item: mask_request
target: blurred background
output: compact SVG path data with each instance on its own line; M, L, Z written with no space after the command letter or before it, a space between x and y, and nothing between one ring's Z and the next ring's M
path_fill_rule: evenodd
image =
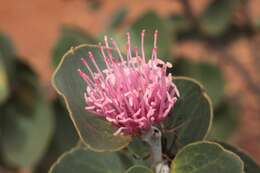
M260 163L260 42L260 0L142 0L107 1L99 0L29 0L25 1L9 0L0 0L0 156L0 173L45 173L60 154L77 144L78 139L63 102L54 91L50 83L51 75L62 56L71 46L76 46L83 43L98 43L105 34L114 37L123 47L126 32L130 31L134 39L138 37L142 28L147 30L147 47L152 43L150 37L155 29L159 29L159 56L167 57L174 65L173 74L193 77L203 84L212 100L215 115L212 130L207 139L212 140L223 140L241 148L249 153Z

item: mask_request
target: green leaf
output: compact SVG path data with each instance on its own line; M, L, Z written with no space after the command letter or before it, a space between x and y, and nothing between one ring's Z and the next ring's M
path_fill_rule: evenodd
M167 27L169 27L166 23L166 22L153 12L147 12L133 23L129 29L130 33L131 33L131 37L133 44L134 45L139 48L139 55L141 52L141 33L144 28L146 31L144 45L145 43L145 49L146 57L150 59L152 51L153 45L153 35L155 30L158 30L158 54L159 58L166 60L170 60L170 48L171 38L169 37L170 33L170 29Z
M9 86L7 74L6 69L1 58L1 53L0 55L0 104L4 102L7 98L9 94Z
M67 26L63 26L61 29L61 33L53 49L52 58L52 62L54 67L56 67L59 63L65 53L72 47L74 47L83 44L92 44L96 43L95 39L92 36L85 32L79 29L79 28Z
M12 71L16 68L14 66L16 58L16 51L11 40L8 37L8 36L3 33L0 32L0 58L2 62L4 65L8 78L9 78L15 75L16 74Z
M31 116L36 104L35 99L36 98L40 95L40 91L38 87L39 85L38 79L35 72L28 65L21 61L17 59L14 61L13 68L14 66L13 73L16 74L20 74L18 75L13 75L13 76L9 78L9 82L10 88L11 90L10 95L6 103L2 106L4 110L9 105L10 105L14 106L16 111L20 114Z
M5 34L1 33L0 34L0 104L4 102L8 97L10 93L10 87L9 83L10 78L14 75L13 72L15 56L16 49L15 51L14 47L11 41Z
M149 168L137 165L138 166L134 166L128 169L125 173L153 173L153 171Z
M214 107L218 105L223 99L225 95L224 90L225 81L221 70L218 66L204 62L201 62L197 63L181 58L183 59L179 59L174 63L172 63L176 66L174 66L172 74L177 75L183 76L187 76L195 79L199 81L205 88L212 101Z
M135 158L140 159L144 159L148 157L149 157L150 152L150 148L148 144L145 142L136 137L134 138L132 138L132 140L130 144L128 145L128 149L130 153L134 155Z
M50 173L70 173L74 172L81 173L120 173L124 172L131 166L132 162L126 156L119 152L95 152L87 149L79 148L75 148L70 151L66 153L63 154L51 168L49 172Z
M109 123L103 119L99 118L91 113L85 111L85 106L84 93L86 88L86 84L78 74L77 69L81 68L82 70L85 69L80 59L87 56L88 52L92 50L92 52L96 58L97 63L101 69L104 69L105 65L104 61L102 60L102 56L97 46L83 45L76 48L70 50L63 58L61 62L55 72L53 78L53 82L54 86L58 93L62 95L65 100L68 110L69 108L70 115L77 130L81 138L86 145L90 148L97 151L113 151L118 150L126 146L129 142L130 138L126 136L114 136L113 134L117 129ZM89 72L86 71L86 74L90 75ZM86 58L87 61L90 61L89 58ZM88 63L91 65L91 62Z
M11 41L8 37L8 36L3 33L0 33L0 52L3 56L7 58L8 57L12 57L14 56L16 51L14 47L12 42Z
M230 145L226 143L220 142L219 143L220 145L226 149L231 151L238 155L242 160L244 163L244 169L245 173L259 173L260 171L260 167L250 156L240 149Z
M224 31L230 26L232 18L235 12L235 10L237 6L240 2L240 0L213 0L206 10L204 11L199 20L202 31L211 36L217 36L223 34Z
M211 130L208 137L209 139L220 140L227 140L233 133L237 127L238 126L239 114L239 108L235 103L230 100L227 99L217 107L214 113L214 119Z
M53 114L55 118L55 127L53 136L50 144L47 151L44 156L39 162L35 171L33 172L42 173L46 173L54 162L55 162L60 155L66 151L67 151L78 144L79 140L77 133L69 116L69 114L64 104L61 99L56 98L55 100L51 102L52 106Z
M237 155L232 152L225 149L220 145L216 143L210 142L195 142L197 143L190 144L186 146L180 151L177 154L171 165L171 173L210 173L243 173L244 165L242 161Z
M46 101L42 100L38 98L36 105L35 112L29 116L22 114L16 109L15 104L14 107L10 107L9 111L1 118L4 123L2 125L2 148L3 158L5 162L9 165L17 167L33 167L39 160L42 157L46 150L53 132L53 116L49 106Z
M205 89L196 81L190 78L182 77L175 77L174 81L180 93L180 96L177 101L174 107L168 116L163 123L163 152L169 156L173 157L179 149L188 144L197 141L204 139L210 128L212 123L213 113L212 106L208 96L205 92Z
M74 146L78 143L78 136L76 131L74 127L71 119L70 119L68 111L67 111L65 106L60 99L56 99L53 103L53 108L55 116L55 132L53 138L53 145L55 152L60 154L66 151Z

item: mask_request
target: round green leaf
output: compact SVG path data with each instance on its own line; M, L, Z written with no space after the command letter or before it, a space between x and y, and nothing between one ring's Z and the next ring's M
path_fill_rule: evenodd
M60 154L68 150L77 144L79 139L76 131L70 118L65 106L61 100L60 99L56 99L52 104L55 115L55 131L52 142L53 150L55 150L55 152Z
M148 144L140 139L141 138L132 138L132 140L130 144L128 145L128 149L131 154L133 154L134 157L138 159L144 159L148 157L149 157L150 152L150 148Z
M199 20L202 31L209 35L213 36L217 36L221 34L226 30L228 26L230 26L233 15L237 6L240 2L240 0L213 0L205 11L204 11Z
M218 105L223 98L224 96L224 87L225 81L224 83L224 78L220 69L216 65L205 63L202 62L202 63L197 64L197 69L194 76L198 81L200 81L205 88L207 93L208 93L212 101L213 105Z
M168 26L165 21L153 12L147 12L133 23L129 29L130 33L131 33L131 37L133 44L134 45L139 48L139 53L141 50L141 33L144 28L146 31L144 40L146 57L150 59L152 51L153 45L153 35L155 30L158 30L158 55L161 59L168 60L169 60L169 56L171 39L169 36L170 34Z
M2 130L2 147L3 159L8 165L20 167L33 167L39 160L42 157L46 150L53 132L53 116L49 106L46 101L39 99L36 104L35 112L29 116L22 114L14 107L8 107L12 109L3 116L1 121L3 121L1 128Z
M96 152L89 150L81 148L75 148L70 151L66 153L65 153L58 159L56 163L54 163L49 172L50 173L70 173L74 172L81 173L120 173L124 172L131 166L132 162L126 156L121 153L117 152Z
M223 99L225 95L224 90L225 81L221 70L218 66L211 64L203 62L196 63L186 59L181 58L183 59L179 59L173 64L175 65L172 71L174 72L171 72L175 75L186 76L193 78L199 81L205 88L212 101L214 107L219 105Z
M54 133L51 141L47 151L44 156L39 162L35 171L33 172L42 173L46 173L54 162L61 154L75 146L79 141L79 139L77 133L69 116L69 114L64 104L61 99L56 98L52 103L53 114L55 119L55 124Z
M221 145L211 142L198 142L196 143L190 144L186 146L180 151L177 154L171 165L171 173L210 173L244 173L243 169L244 165L241 159L237 155L230 151L225 149Z
M7 71L8 75L12 73L13 67L13 63L15 59L16 50L15 49L12 42L4 33L0 33L0 54L2 61L3 65L4 64Z
M63 26L61 29L61 33L56 43L54 49L53 47L52 60L53 66L56 67L59 63L65 53L72 47L78 46L78 45L87 43L92 44L96 43L95 39L92 36L78 28L74 27L67 26Z
M4 65L1 58L1 53L0 55L0 104L4 102L7 98L9 94L9 87L7 73Z
M237 127L238 126L239 116L239 107L235 105L235 103L230 100L227 99L217 107L214 112L214 119L211 130L208 137L209 139L220 140L227 140L233 133Z
M90 148L96 151L113 151L118 150L126 146L129 142L130 138L127 136L114 136L113 134L117 129L109 123L103 119L97 117L91 113L85 111L85 102L83 94L84 94L86 88L86 84L78 74L77 69L85 70L86 68L82 65L81 58L87 56L89 51L93 51L92 52L96 58L97 63L101 69L104 69L105 64L101 57L102 57L101 53L97 46L83 45L76 48L71 49L68 53L66 53L58 67L55 72L53 78L53 84L58 93L64 98L72 120L81 138L86 145ZM90 61L88 57L86 60ZM85 72L90 75L88 71ZM88 63L91 65L91 62Z
M176 154L177 150L190 143L204 139L210 128L212 122L213 114L212 106L210 100L203 87L196 81L190 78L182 77L175 77L174 81L180 93L180 96L177 101L174 107L168 116L163 123L163 152L168 155L172 157Z
M153 173L153 171L149 168L137 165L138 166L134 166L128 169L125 173Z
M30 116L34 110L37 102L35 100L36 98L41 97L39 88L39 82L35 72L28 65L18 59L14 61L14 71L13 69L14 74L20 74L18 75L14 75L9 79L10 87L12 90L10 94L10 96L7 103L6 104L14 106L15 104L15 110L21 114ZM4 107L9 107L5 105L4 105Z
M16 74L20 74L18 75L11 75L8 79L8 83L10 91L9 94L8 98L0 107L2 114L6 114L4 113L7 112L7 114L12 114L12 112L20 112L18 113L24 115L28 116L32 115L35 108L36 103L35 98L37 98L40 96L40 92L38 86L39 85L38 80L36 75L29 66L17 59L14 61L13 68L14 66L13 73Z
M16 51L13 45L13 44L9 38L4 33L0 33L0 51L3 56L7 58L7 57L11 57L14 56Z
M238 155L242 160L244 163L244 169L245 173L259 173L260 171L260 165L259 165L247 154L245 153L247 152L240 150L242 149L237 148L226 143L220 142L219 144L226 149L231 151Z

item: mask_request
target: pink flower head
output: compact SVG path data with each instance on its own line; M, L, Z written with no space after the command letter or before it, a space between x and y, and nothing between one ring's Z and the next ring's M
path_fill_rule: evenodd
M114 135L121 134L136 134L141 132L141 131L150 129L152 125L161 122L167 115L175 103L179 94L174 82L173 84L171 74L167 75L166 72L167 67L171 67L170 63L165 63L157 58L157 38L158 32L155 30L154 37L154 46L152 50L152 54L150 60L146 61L146 57L144 47L144 35L145 31L143 30L141 34L141 56L138 52L138 48L134 47L134 55L132 54L130 34L128 32L127 34L126 57L121 53L117 44L114 40L109 41L105 35L105 45L99 45L104 60L106 65L106 69L100 69L95 60L95 58L101 58L99 57L94 57L93 53L89 51L89 57L95 68L96 69L91 69L87 61L83 57L82 60L83 64L85 65L91 76L87 76L82 70L78 69L79 74L86 81L86 90L84 94L85 101L86 103L85 110L93 113L97 116L104 118L118 128ZM116 50L118 57L113 57L111 50Z

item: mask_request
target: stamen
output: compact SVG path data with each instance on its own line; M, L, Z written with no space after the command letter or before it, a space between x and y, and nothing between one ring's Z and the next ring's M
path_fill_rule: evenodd
M168 91L167 93L166 78L164 77L166 74L166 65L164 64L162 68L162 75L163 77L161 79L161 92L163 93L162 96L162 101L161 99L159 114L162 114L165 103L165 99L167 95Z
M127 51L127 55L128 67L129 65L131 57L132 59L131 48L131 39L130 34L131 33L127 32L127 43L126 47Z
M100 50L102 54L103 58L108 69L110 69L109 62L109 61L106 55L105 56L104 48L101 44L100 42L99 44Z
M104 37L105 44L108 49L109 47L108 40L106 34Z
M130 57L129 52L129 45L127 43L126 47L127 55L127 64L129 68Z
M157 44L158 34L158 30L155 30L154 35L154 48L157 48Z
M95 67L99 73L102 77L104 79L103 73L102 73L95 60L93 53L89 51L88 54L89 52L89 57L93 63Z
M158 60L157 59L157 48L154 47L152 50L152 54L151 59L154 61Z
M87 62L84 58L81 58L82 63L86 66L92 77L95 82L94 72L93 74L93 72L89 66Z
M77 69L77 71L78 71L80 76L84 79L85 82L87 82L87 78L88 78L86 74L84 72L83 73L81 69Z
M113 132L113 136L123 135L122 134L123 130L127 130L127 128L125 127L120 127L114 134Z
M86 74L80 69L77 70L79 74L83 79L89 86L94 86L93 82L92 82Z
M157 59L157 44L158 34L158 30L155 30L154 35L154 46L152 52L152 58L150 59L155 60Z
M124 61L123 57L119 48L116 42L117 41L114 41L111 37L111 41L113 45L117 51L121 61L123 64Z
M139 55L138 54L138 48L136 46L134 49L136 59Z
M115 62L112 55L111 48L109 47L108 40L107 36L105 34L104 38L106 47L106 50L108 54L109 58L113 65L115 65Z
M138 53L138 48L136 47L134 48L135 58L136 60L135 67L139 67L139 71L141 71L141 69L140 65L142 61Z
M145 31L143 28L141 35L141 43L142 57L144 63L145 61L145 56L144 43L144 39Z
M116 62L115 64L115 59L113 57L111 48L106 48L106 50L108 54L109 58L113 65L117 66Z

